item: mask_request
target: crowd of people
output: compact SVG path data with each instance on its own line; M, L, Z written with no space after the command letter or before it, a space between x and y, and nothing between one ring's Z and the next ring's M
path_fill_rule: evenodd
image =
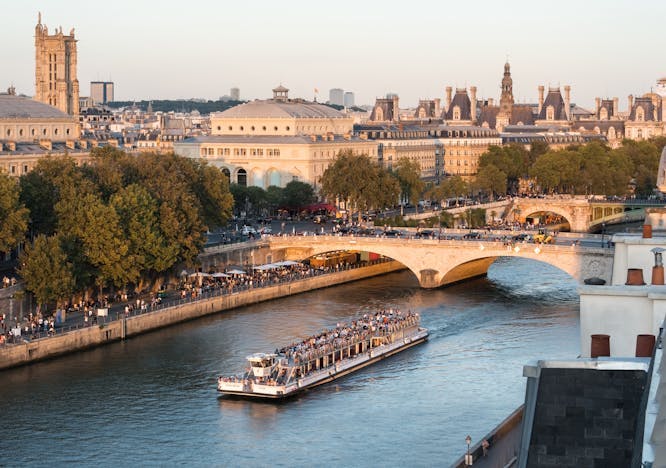
M336 351L348 348L354 344L367 341L372 337L383 336L388 336L399 330L418 325L419 319L418 313L409 312L402 314L399 310L390 309L380 311L372 315L364 314L363 317L348 324L338 323L336 328L325 331L279 349L277 353L284 356L295 365L299 366L331 354Z

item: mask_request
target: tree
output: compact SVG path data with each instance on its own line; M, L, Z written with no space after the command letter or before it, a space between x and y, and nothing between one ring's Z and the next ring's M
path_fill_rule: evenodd
M16 247L22 242L25 237L28 225L28 218L29 212L19 200L19 194L17 181L6 174L0 172L0 221L0 252L6 252Z
M506 193L507 179L507 175L495 166L491 165L481 167L481 168L477 174L476 179L476 187L483 192L487 193L491 200L493 200L495 194L502 193Z
M282 203L288 208L298 211L302 208L315 202L316 198L313 187L308 183L297 181L291 181L284 187L282 195Z
M61 245L62 238L58 235L52 236L38 235L31 244L28 244L19 259L20 267L18 271L25 281L26 289L34 294L38 304L47 304L51 302L60 302L65 300L74 292L75 282L73 271L73 267Z
M419 200L424 187L424 184L421 178L421 171L420 164L407 158L401 158L396 165L393 172L399 182L401 193L401 199L406 200L415 205L417 204Z
M372 208L382 208L394 204L399 194L399 186L393 177L393 182L385 176L386 171L370 160L367 155L356 155L350 150L340 151L333 163L324 172L321 179L321 192L330 199L345 201L358 210L359 224L362 219L362 212Z
M441 182L439 186L436 188L435 193L436 197L442 200L449 198L457 198L462 197L469 193L469 185L458 175L454 175Z

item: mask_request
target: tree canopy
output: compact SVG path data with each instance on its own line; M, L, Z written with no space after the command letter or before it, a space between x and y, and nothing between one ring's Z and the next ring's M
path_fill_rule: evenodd
M27 288L39 295L45 301L59 300L68 292L111 285L121 288L167 271L179 263L190 263L200 252L205 242L205 233L208 228L225 224L231 216L233 201L227 178L219 169L202 162L169 154L148 153L132 156L112 148L92 150L92 162L79 168L69 157L48 157L39 161L33 171L21 177L19 197L30 211L30 226L36 238L27 247L22 259L21 273L26 280ZM37 264L50 252L67 271L67 281L61 284L60 279L45 277L38 271Z

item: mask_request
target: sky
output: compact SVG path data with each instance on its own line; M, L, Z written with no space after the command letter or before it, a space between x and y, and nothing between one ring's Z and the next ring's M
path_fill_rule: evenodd
M586 108L594 108L594 97L619 97L621 111L626 107L627 95L648 93L658 78L666 76L666 27L666 0L581 0L541 1L537 0L415 1L341 0L322 2L316 0L254 1L115 0L104 2L85 0L2 0L0 31L0 90L13 84L19 93L34 95L34 29L39 11L50 32L61 25L66 34L74 27L78 44L78 77L82 96L89 95L89 81L114 80L116 100L219 98L238 86L242 99L269 98L274 87L280 83L291 89L289 96L313 99L315 89L319 90L318 100L326 101L331 87L355 92L356 104L373 104L376 97L398 93L401 107L415 107L420 99L444 98L445 86L462 87L476 85L478 97L499 98L503 66L508 57L512 70L514 97L517 102L537 102L537 86L571 86L572 101Z

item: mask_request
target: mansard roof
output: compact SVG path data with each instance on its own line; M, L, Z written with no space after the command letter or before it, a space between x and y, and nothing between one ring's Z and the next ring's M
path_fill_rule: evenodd
M546 120L548 106L552 106L554 110L554 116L553 120L567 120L567 116L565 110L565 106L564 101L560 92L560 88L559 87L555 88L550 88L543 105L541 111L538 116L538 120Z
M444 120L453 120L453 109L457 106L460 110L460 120L471 120L471 103L466 88L457 88L455 94L449 107L443 115Z
M643 108L644 117L644 121L654 121L654 106L651 97L637 97L634 102L629 118L630 121L636 121L636 112L639 107ZM659 118L659 114L657 117Z
M496 128L496 121L497 115L499 111L499 106L483 106L480 110L478 117L478 123L481 127L485 123L487 123L489 128Z
M525 125L534 125L534 119L533 106L529 104L514 104L512 107L512 111L509 123L512 125L516 125L520 124Z

